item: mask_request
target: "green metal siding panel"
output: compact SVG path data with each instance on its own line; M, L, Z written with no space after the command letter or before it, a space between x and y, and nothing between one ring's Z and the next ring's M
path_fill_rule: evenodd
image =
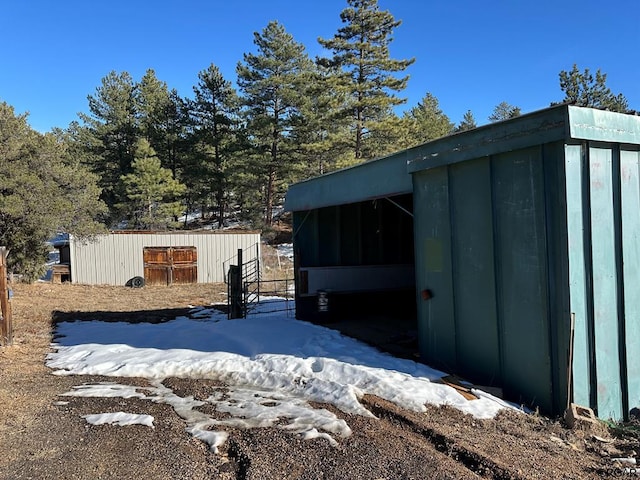
M498 319L496 305L491 179L491 171L489 157L480 159L453 165L449 170L452 219L452 233L453 281L455 296L455 314L456 346L459 367L471 378L478 382L489 385L501 385L501 373L500 348L498 334Z
M507 121L488 125L442 138L407 151L408 169L409 173L479 158L527 148L566 139L568 132L567 121L568 117L566 104L544 110L523 115Z
M317 210L318 228L319 256L319 265L324 266L333 266L339 264L340 248L340 236L339 207L327 207Z
M590 352L589 341L589 325L587 313L587 278L585 268L584 222L583 197L583 177L582 173L583 163L583 147L579 145L566 145L565 150L566 190L569 275L570 309L575 318L574 333L573 362L572 375L573 379L573 401L580 405L590 406L590 376L589 358Z
M568 106L569 126L570 137L574 139L608 142L636 144L640 144L640 117L595 109Z
M403 194L408 194L412 192L412 179L406 168L406 150L390 156L365 162L355 166L291 185L286 196L285 211L301 211L359 202Z
M452 371L456 371L456 361L454 309L451 260L451 236L449 204L448 168L444 167L415 175L414 201L416 281L418 291L430 290L433 298L424 300L418 296L418 321L420 348L421 355L428 363Z
M622 402L620 378L618 325L616 256L616 249L613 198L612 157L611 149L591 147L589 153L590 192L591 212L593 297L593 313L597 385L597 413L602 418L622 418Z
M317 210L293 212L293 223L294 241L299 257L299 263L296 267L310 267L319 265L319 249L317 221Z
M362 264L361 235L360 204L348 204L340 206L340 264L346 266L356 266Z
M546 246L543 165L540 148L531 148L494 157L492 164L495 224L496 228L496 255L498 295L498 309L501 327L501 340L503 359L503 376L506 390L519 394L524 401L537 404L546 411L552 411L552 384L547 293Z
M548 281L547 288L549 311L552 385L554 412L563 412L568 405L570 380L569 348L571 327L570 295L567 287L569 283L569 275L567 235L567 217L565 175L565 142L555 142L542 146L545 192L545 209L547 241L546 240Z
M640 304L637 290L640 285L640 152L622 150L620 153L621 181L622 252L623 256L623 275L625 288L624 305L625 332L626 336L624 345L627 357L627 368L628 404L630 408L640 408Z

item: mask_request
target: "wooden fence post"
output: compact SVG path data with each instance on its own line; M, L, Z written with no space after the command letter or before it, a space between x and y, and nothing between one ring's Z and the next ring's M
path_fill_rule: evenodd
M7 247L0 247L0 346L6 346L12 344L13 331L11 305L9 298L9 290L7 284L7 267L6 260L8 253Z

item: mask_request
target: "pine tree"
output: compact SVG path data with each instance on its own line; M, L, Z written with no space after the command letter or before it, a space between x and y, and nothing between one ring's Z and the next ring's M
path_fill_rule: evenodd
M185 101L173 90L169 91L166 83L159 80L150 68L138 83L126 72L119 73L111 72L101 80L101 86L96 89L96 94L88 96L90 114L79 114L83 124L73 122L67 132L67 140L74 145L74 151L84 164L88 165L99 177L102 190L102 197L109 207L108 223L113 224L121 221L124 214L130 210L122 181L123 176L131 173L137 141L141 138L147 139L159 159L163 168L169 168L174 179L182 182L191 150L188 137L189 116Z
M520 107L510 105L509 103L503 101L495 107L492 113L487 119L491 122L496 122L514 118L521 115L521 111Z
M428 92L418 104L410 110L404 114L403 119L405 123L405 134L403 140L402 148L406 148L433 140L452 133L454 126L446 114L440 109L438 99Z
M391 13L379 9L377 0L346 0L349 6L341 12L340 16L344 26L330 39L319 38L320 44L333 52L333 58L321 60L322 64L339 68L344 73L342 85L350 99L343 107L342 111L352 119L352 128L355 133L353 141L354 159L359 160L375 156L379 153L367 148L366 142L367 136L375 136L377 131L390 130L390 125L384 125L384 121L392 117L392 108L406 101L394 94L406 88L408 76L398 78L392 74L404 71L415 59L397 60L390 58L389 45L392 40L392 33L402 22L394 19Z
M305 75L311 68L311 62L305 52L304 46L296 42L292 36L277 22L271 21L261 33L254 33L254 43L258 50L257 54L247 53L237 67L238 85L243 96L245 118L254 148L251 167L252 173L260 180L263 196L264 224L271 227L274 204L286 189L286 179L291 170L296 167L291 145L292 131L298 120L303 99L303 82Z
M340 108L346 100L344 93L335 88L336 71L317 65L312 65L312 69L308 73L303 85L304 91L298 122L292 132L294 143L298 149L297 153L300 158L300 164L306 168L300 173L302 178L324 174L344 166L347 161L349 149L349 120L341 113Z
M102 227L96 220L106 209L98 198L100 192L96 184L97 178L80 165L67 149L64 138L53 133L42 135L29 128L26 115L16 116L12 107L5 103L0 103L0 183L0 244L10 249L8 260L10 272L21 274L24 280L33 281L44 273L47 253L46 241L60 231L66 231L80 237L100 232Z
M561 103L568 102L579 106L588 107L624 113L629 112L628 101L622 94L614 95L606 84L607 74L603 73L598 69L594 77L588 68L581 73L575 63L569 72L562 70L559 75L560 83L560 88L564 92L565 96Z
M100 200L99 178L86 167L82 160L82 155L77 152L75 141L71 140L67 131L55 129L49 137L54 144L61 162L55 164L57 168L51 169L51 178L57 186L58 195L68 200L62 206L58 219L58 230L72 234L77 238L89 237L105 231L104 221L107 217L108 211L106 204Z
M160 161L146 139L140 139L137 143L135 157L132 167L132 172L121 177L128 202L122 206L123 211L128 212L129 225L137 229L164 229L175 226L174 218L181 214L183 209L179 198L185 191L185 186L174 179L170 170L162 167Z
M226 210L229 200L230 174L234 155L238 149L237 133L239 121L239 101L237 95L230 82L225 80L217 67L212 64L205 70L201 71L198 75L199 80L198 85L194 87L195 99L190 106L194 120L194 130L195 150L200 161L194 170L200 174L202 199L204 204L206 197L212 197L217 214L218 228L223 227ZM194 183L200 183L197 178L193 178Z
M148 140L164 167L171 168L175 178L177 166L173 164L171 156L171 143L168 137L170 126L170 114L173 106L171 97L166 83L159 80L153 69L148 69L140 81L135 86L135 106L139 127L139 134Z
M101 80L101 86L96 89L96 94L88 96L90 114L80 114L84 130L80 140L90 153L89 157L93 162L92 169L99 177L102 190L102 198L111 210L112 220L117 220L118 214L114 208L122 199L122 192L120 188L120 176L130 172L134 154L134 148L139 135L136 104L136 87L132 78L127 72L117 73L113 71Z
M475 119L472 112L469 109L464 115L462 121L455 127L454 132L461 132L473 129L477 127Z
M192 135L191 135L193 127L190 115L189 101L179 96L177 90L173 89L169 92L169 102L166 107L164 121L162 125L164 149L165 159L161 158L162 164L172 172L173 178L188 185L187 180L192 177L188 171L189 162L193 152Z

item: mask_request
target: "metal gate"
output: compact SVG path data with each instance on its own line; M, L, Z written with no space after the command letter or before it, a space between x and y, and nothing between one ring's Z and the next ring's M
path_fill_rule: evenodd
M195 246L181 246L179 247L144 247L143 254L145 284L153 285L190 284L197 283L197 250Z
M228 273L226 282L228 287L228 315L229 319L246 317L253 312L265 313L288 312L294 311L295 305L293 301L294 279L272 279L268 280L263 278L260 263L260 252L259 245L255 244L256 252L255 257L247 261L243 261L243 250L239 248L236 258L236 265L231 265L232 258L224 262L228 267Z

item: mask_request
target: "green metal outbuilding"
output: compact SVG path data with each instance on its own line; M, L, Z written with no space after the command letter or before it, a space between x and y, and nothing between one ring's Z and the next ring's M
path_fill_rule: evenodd
M554 414L562 414L569 401L593 408L600 418L624 419L640 404L640 130L640 117L566 105L562 105L450 136L381 159L291 186L285 208L294 212L294 248L296 252L297 317L311 319L317 316L314 301L319 290L346 294L336 306L350 305L349 292L369 293L373 299L385 291L389 302L407 301L397 293L411 288L421 357L424 362L484 385L502 387L506 397ZM372 273L380 268L382 281Z

